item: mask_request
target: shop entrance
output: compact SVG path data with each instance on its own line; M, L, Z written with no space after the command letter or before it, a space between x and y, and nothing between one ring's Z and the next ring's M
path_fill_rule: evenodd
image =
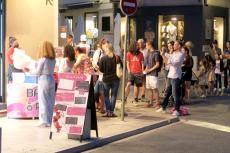
M214 36L214 40L217 40L218 42L218 46L221 50L222 52L224 48L224 18L222 17L214 17L213 24L213 30Z
M5 90L4 83L5 80L3 79L5 78L4 73L5 75L4 68L4 61L3 57L4 53L4 19L3 15L4 15L3 9L4 5L4 1L2 0L0 0L0 103L4 101L4 88Z

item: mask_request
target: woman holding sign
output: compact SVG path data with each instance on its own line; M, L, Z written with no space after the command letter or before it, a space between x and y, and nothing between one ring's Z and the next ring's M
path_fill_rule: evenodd
M119 85L119 79L116 74L116 65L118 62L117 57L114 53L114 51L113 47L111 43L107 43L105 49L105 53L106 55L101 58L99 65L99 69L103 74L103 82L105 90L105 96L106 112L105 117L116 117L116 115L114 114L115 104L116 106L116 101ZM110 89L111 91L111 100L110 97ZM120 60L119 61L120 63Z

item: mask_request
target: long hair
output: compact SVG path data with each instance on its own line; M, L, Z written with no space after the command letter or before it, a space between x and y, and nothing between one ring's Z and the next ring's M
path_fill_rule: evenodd
M70 61L75 61L75 55L74 48L70 45L66 45L64 49L64 53L63 57L67 57L69 60Z
M128 51L133 54L135 54L137 52L137 48L136 43L135 41L131 41L128 47Z
M44 41L42 45L39 47L39 51L38 56L40 58L44 57L50 59L55 59L55 53L54 48L52 44L53 43L47 42L49 41Z

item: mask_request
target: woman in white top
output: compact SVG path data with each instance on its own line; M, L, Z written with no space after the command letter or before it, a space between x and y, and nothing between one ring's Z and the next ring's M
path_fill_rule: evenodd
M62 59L61 60L58 71L60 73L68 73L72 72L72 69L75 62L75 55L74 48L70 45L66 45L68 46L65 46L64 50L64 54Z

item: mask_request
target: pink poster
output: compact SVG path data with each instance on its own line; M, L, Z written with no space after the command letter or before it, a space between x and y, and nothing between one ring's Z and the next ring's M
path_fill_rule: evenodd
M82 135L84 126L86 110L87 108L87 104L89 92L90 80L91 76L89 75L77 74L63 73L59 73L61 74L58 74L58 88L56 94L56 99L54 109L54 113L53 115L51 131L59 133L60 132L64 132L69 134Z
M16 79L22 79L21 81L19 80L7 85L7 116L11 118L33 118L38 117L38 100L37 93L38 95L37 88L37 77L35 76L25 76L23 72L22 74L16 74L23 76Z

